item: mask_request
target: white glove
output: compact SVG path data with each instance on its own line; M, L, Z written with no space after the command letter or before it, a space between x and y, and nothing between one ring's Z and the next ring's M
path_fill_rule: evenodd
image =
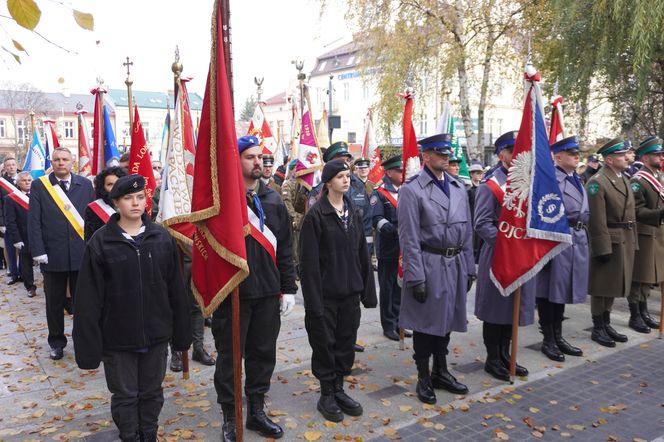
M20 250L24 247L24 243L23 242L19 242L14 244L13 244L16 249Z
M3 235L6 231L6 227L4 226L0 226L0 233L3 233Z
M287 316L291 313L295 306L295 296L291 294L285 294L281 296L280 305L280 311L283 316Z
M39 264L48 264L48 258L47 254L42 254L44 255L41 255L34 257L33 258L34 261Z

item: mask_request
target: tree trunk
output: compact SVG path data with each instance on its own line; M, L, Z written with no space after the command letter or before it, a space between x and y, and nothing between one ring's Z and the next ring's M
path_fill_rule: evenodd
M464 13L464 5L458 0L455 2L456 15L456 19L454 23L453 30L454 39L457 44L457 50L459 51L457 65L457 69L459 85L459 96L460 108L467 145L467 153L472 156L477 155L472 124L472 120L469 97L469 83L466 62L466 47L464 39L464 25L463 21Z
M477 144L479 153L481 154L484 148L484 127L485 109L487 101L488 86L490 77L491 67L491 61L493 56L495 41L492 26L488 26L487 33L487 37L483 65L483 73L480 91L480 98L478 108L478 123Z

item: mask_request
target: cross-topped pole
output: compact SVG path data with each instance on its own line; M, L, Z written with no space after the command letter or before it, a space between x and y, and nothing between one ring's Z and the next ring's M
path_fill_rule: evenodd
M133 100L132 87L133 81L130 76L130 66L134 66L132 60L131 62L129 57L126 57L126 62L123 63L123 66L126 66L127 70L127 77L125 83L127 87L128 95L128 106L129 122L129 126L130 134L133 130Z

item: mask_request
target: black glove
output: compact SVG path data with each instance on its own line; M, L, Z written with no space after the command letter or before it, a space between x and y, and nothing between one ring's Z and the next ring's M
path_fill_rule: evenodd
M607 254L605 255L600 255L593 258L599 263L603 264L609 262L611 254Z
M467 289L467 294L471 289L473 284L476 279L476 275L472 274L469 274L468 276Z
M426 288L426 284L423 282L413 287L413 298L420 303L425 303L427 298Z
M380 232L382 234L391 236L396 234L397 232L397 227L392 223L388 222L381 227Z

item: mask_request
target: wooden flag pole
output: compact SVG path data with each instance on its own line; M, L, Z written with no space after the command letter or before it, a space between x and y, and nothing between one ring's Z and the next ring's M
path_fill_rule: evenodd
M510 361L510 383L513 385L516 377L516 368L517 356L519 325L519 318L521 298L521 287L519 287L515 290L514 297L512 326L511 358Z
M234 382L234 386L236 434L237 441L243 441L242 395L242 364L240 329L240 307L239 290L236 286L231 295L232 319L232 342Z
M659 335L659 339L663 339L664 325L664 283L663 281L660 285L661 294L660 299L660 318Z
M401 350L405 350L405 334L404 329L400 327L399 330L399 340L400 338L399 345L399 349Z

